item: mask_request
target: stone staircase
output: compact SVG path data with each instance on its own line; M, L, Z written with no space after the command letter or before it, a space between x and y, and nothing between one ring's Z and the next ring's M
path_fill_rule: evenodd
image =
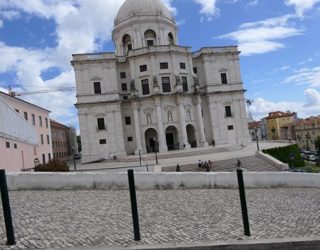
M242 168L246 170L246 171L255 172L278 172L282 171L281 167L277 167L273 165L271 165L268 161L264 160L259 157L255 156L247 156L249 157L245 157L239 158L242 164ZM237 159L227 159L229 160L213 161L213 167L210 171L221 172L231 172L236 170ZM193 164L191 164L180 166L181 171L184 172L194 172L207 171L203 169L198 167L197 163ZM172 172L176 170L176 167L167 167L162 169L163 172Z

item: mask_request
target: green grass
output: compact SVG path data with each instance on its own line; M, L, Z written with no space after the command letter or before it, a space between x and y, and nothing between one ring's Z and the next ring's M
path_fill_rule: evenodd
M295 169L300 169L306 172L317 173L319 173L320 171L320 166L316 166L314 162L311 162L305 161L305 166L303 167L295 167Z

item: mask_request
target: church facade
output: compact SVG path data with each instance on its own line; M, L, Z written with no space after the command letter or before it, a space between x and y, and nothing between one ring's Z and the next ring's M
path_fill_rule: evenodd
M194 147L201 147L231 144L247 145L250 140L249 136L243 84L241 78L239 60L239 52L236 46L220 47L207 47L193 53L190 47L180 46L178 42L178 30L174 20L169 11L159 0L127 0L121 7L115 19L112 36L116 48L116 52L88 54L74 54L72 64L75 70L77 93L77 101L76 106L78 110L82 145L83 163L115 155L120 156L158 151L163 152Z

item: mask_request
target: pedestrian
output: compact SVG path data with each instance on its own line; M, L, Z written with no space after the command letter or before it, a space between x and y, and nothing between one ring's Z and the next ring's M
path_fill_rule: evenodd
M180 167L178 163L176 167L176 172L180 172L180 170L181 172Z

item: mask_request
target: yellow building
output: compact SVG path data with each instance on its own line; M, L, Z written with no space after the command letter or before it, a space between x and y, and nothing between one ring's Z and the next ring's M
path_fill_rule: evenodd
M318 117L311 117L301 120L300 120L296 123L295 130L298 144L299 148L301 148L310 151L308 150L314 151L315 149L315 145L314 143L318 136L320 136L320 116L316 116Z
M297 121L297 115L295 112L291 113L292 112L287 112L275 111L277 112L273 112L269 113L268 117L266 117L267 123L268 136L268 140L272 140L287 139L289 140L292 139L288 133L287 138L282 138L281 134L281 130L283 130L283 128L289 127L292 123Z

